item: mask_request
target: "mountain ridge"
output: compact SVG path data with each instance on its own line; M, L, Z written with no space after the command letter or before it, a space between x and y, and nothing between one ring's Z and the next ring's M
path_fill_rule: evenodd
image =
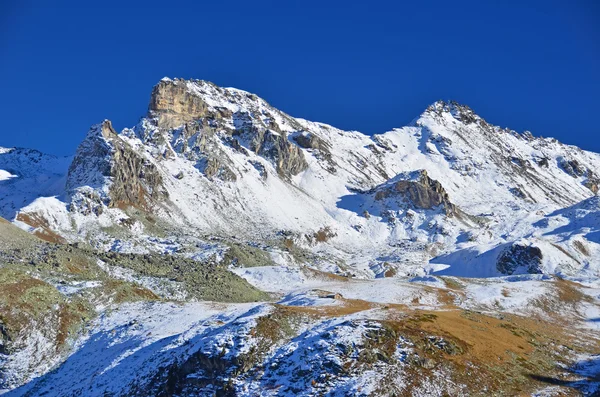
M105 218L99 223L114 224L129 217L120 210L130 206L147 211L151 209L175 229L190 227L206 234L250 236L261 230L262 238L275 239L280 230L290 230L297 238L329 228L341 245L379 245L384 235L393 247L397 240L416 239L448 249L459 234L480 229L472 220L484 213L480 207L489 204L485 198L494 191L501 213L494 222L514 222L513 209L544 212L585 199L597 193L598 180L593 171L600 163L600 156L547 138L538 138L490 125L467 106L451 101L436 101L408 126L373 136L339 130L329 125L294 118L274 108L254 94L231 88L221 88L207 81L163 78L153 89L147 116L133 128L117 133L108 120L92 128L80 146L67 173L67 191L62 195L69 209L61 212L62 222L47 222L51 232L73 239L88 226L99 222L89 217ZM399 196L404 202L376 211L383 221L376 223L364 217L367 208L339 207L358 199L360 194L416 169L423 169L439 184L451 205L472 218L466 224L428 213L428 207L417 204L418 215L411 220L406 217L417 196ZM424 221L437 223L440 229L432 235L423 234L417 223ZM204 192L214 201L193 211L199 192ZM261 197L280 197L268 208L263 206ZM65 228L67 219L80 219L81 226ZM353 212L353 224L348 224L348 211ZM282 203L294 203L292 207L282 207ZM345 243L340 235L350 236ZM35 214L41 219L49 214ZM426 167L416 166L425 160ZM252 218L261 219L260 226Z

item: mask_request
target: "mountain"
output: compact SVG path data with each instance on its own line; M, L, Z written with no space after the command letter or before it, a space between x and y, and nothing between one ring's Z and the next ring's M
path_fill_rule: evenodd
M3 223L5 249L0 260L0 288L15 292L0 308L25 314L18 321L0 313L4 350L0 349L0 388L12 395L286 395L427 395L487 393L549 393L545 385L552 381L588 394L599 388L596 375L600 342L595 334L600 307L599 213L600 155L550 139L492 126L466 106L450 101L435 102L406 127L371 136L289 116L253 94L203 81L163 78L152 91L148 113L134 126L117 133L108 119L92 127L72 157L58 158L27 149L0 149L0 215L15 224ZM41 306L26 299L29 283L53 297ZM465 364L483 379L484 389L464 375ZM25 348L37 334L42 343L33 353ZM23 247L13 247L17 235L31 240ZM567 329L556 329L557 322L575 324ZM66 329L61 318L73 318ZM16 226L35 235L17 233Z
M151 228L148 213L169 233L226 238L233 235L244 241L277 242L284 236L303 247L315 245L315 235L325 233L330 243L320 250L326 258L344 257L345 265L327 268L339 272L350 271L365 277L381 276L384 269L374 258L385 253L388 270L421 276L430 259L441 256L452 267L452 254L488 251L526 239L528 246L543 247L540 264L535 272L575 275L581 272L597 274L598 264L593 257L584 257L574 245L576 240L552 237L541 226L547 214L594 196L598 192L600 156L547 138L539 138L490 125L468 108L453 102L436 102L409 126L372 137L290 117L254 95L235 89L224 89L207 82L163 79L153 90L148 113L135 127L117 133L108 120L91 128L66 171L64 162L33 152L8 151L0 166L6 171L17 170L24 175L8 180L2 192L2 215L68 241L90 241L96 246L111 244L116 237L100 229L113 226L122 234L138 238ZM11 192L24 183L41 189L17 195ZM486 269L486 276L510 274L518 269ZM405 253L412 249L429 253L419 259ZM581 244L596 246L581 235ZM363 255L367 249L374 253L370 256ZM65 182L62 191L55 187Z

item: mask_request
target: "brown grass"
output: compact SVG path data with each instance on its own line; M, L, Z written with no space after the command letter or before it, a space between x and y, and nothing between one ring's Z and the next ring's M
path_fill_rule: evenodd
M381 305L357 299L351 299L341 298L335 300L340 303L338 305L322 306L286 306L275 304L276 307L289 311L290 313L303 314L318 317L335 317L353 314L359 312L372 309L376 307L381 307Z
M581 264L581 262L575 257L565 249L557 244L551 243L551 245L558 249L560 251L571 259L578 263L579 264Z
M323 271L308 267L303 267L302 269L305 274L309 277L317 278L335 281L348 282L350 278Z
M567 363L568 358L557 354L558 346L574 346L578 343L573 335L566 329L558 325L520 316L504 314L502 320L479 313L458 310L446 311L417 311L410 313L402 320L387 321L387 326L393 328L397 334L407 337L413 342L419 357L428 357L436 362L436 369L440 365L452 368L451 372L454 381L465 385L473 392L486 389L504 395L526 395L539 388L548 385L534 380L532 376L537 375L545 376L549 375L558 376L561 371L557 369L556 362L562 360ZM454 347L452 351L442 352L429 349L425 338L432 335L449 340ZM415 385L419 383L419 379L427 376L428 372L422 368L409 368L413 373ZM591 345L579 346L580 351L587 351L591 348L600 349L599 340L589 340Z
M557 361L570 365L569 358L559 348L582 352L600 351L599 339L590 338L584 341L577 338L569 329L556 324L538 319L503 313L498 318L480 313L458 309L434 311L422 310L413 310L401 305L381 305L361 300L338 298L339 306L304 307L275 305L278 316L338 317L372 309L385 310L387 320L381 320L382 328L380 337L372 339L360 355L367 362L381 352L387 357L393 356L399 336L411 342L415 356L403 370L407 372L406 379L413 383L406 389L408 393L421 382L431 378L436 370L445 367L455 383L466 385L467 389L475 393L485 388L489 393L480 395L528 395L535 390L548 385L534 379L536 375L560 377L562 372L557 366ZM264 333L270 335L276 324L264 322ZM442 348L432 344L431 339L445 341L446 347ZM422 367L422 360L433 362L433 367ZM273 339L282 337L278 331L272 335Z
M590 256L590 252L589 251L583 242L579 241L580 240L576 240L574 241L573 242L573 246L581 253L586 256Z
M505 361L510 358L510 352L521 354L533 351L533 347L519 335L511 331L511 327L524 327L528 329L538 329L538 323L515 317L510 322L471 312L468 316L463 316L463 311L459 310L453 311L438 311L429 313L436 316L434 321L421 323L420 328L435 334L451 336L464 342L473 356L485 361L492 362ZM515 321L520 325L512 325Z
M318 242L325 242L338 235L334 232L333 232L329 226L327 226L318 230L313 236L317 243Z
M569 304L578 304L584 302L592 302L592 298L582 292L581 292L580 288L587 288L572 281L557 278L553 284L558 292L558 297L559 301Z
M388 278L393 277L397 274L397 273L396 269L389 267L384 273L384 277Z
M442 289L438 289L437 292L438 297L438 301L442 304L445 309L450 308L456 308L455 302L456 294L458 293Z
M64 238L51 229L47 221L47 220L36 214L29 214L19 213L16 218L16 220L20 221L30 226L36 230L33 233L34 235L43 240L52 243L62 244L66 244L67 242Z
M111 279L104 282L103 287L108 291L114 291L114 299L116 303L142 300L140 301L153 300L160 300L160 297L155 294L151 291L147 289L124 281Z
M67 302L54 287L40 280L31 277L24 273L8 269L0 269L0 277L3 281L0 285L0 321L6 328L9 335L18 335L32 327L38 327L43 324L43 331L47 336L54 335L57 349L63 348L68 338L77 332L83 321L92 315L92 310L82 302Z
M294 246L294 241L290 238L285 238L283 241L283 243L284 247L288 250L292 249Z
M463 286L460 282L453 278L445 277L441 276L443 277L440 277L443 281L446 287L452 290L463 290L464 288L464 284Z
M600 339L589 334L584 338L573 328L565 327L558 322L506 313L498 313L493 316L456 308L452 302L459 291L437 290L439 301L445 303L444 310L414 310L407 306L390 304L385 305L357 299L346 299L339 295L335 297L337 305L315 307L274 305L278 316L275 322L265 321L261 329L271 339L281 338L281 332L273 330L280 321L279 317L300 318L304 317L323 318L344 316L369 310L377 310L377 319L383 314L382 328L375 337L368 339L359 359L367 365L381 353L386 357L392 357L400 337L410 341L414 355L404 368L409 385L398 395L410 392L423 382L429 382L441 368L457 384L463 384L475 395L529 395L534 391L548 385L539 380L544 377L563 379L564 370L560 369L556 363L572 364L569 353L600 352ZM558 280L557 285L560 296L567 302L578 302L586 298L574 283ZM382 385L383 394L394 389L392 376L390 385ZM431 340L445 341L446 345L440 347ZM570 390L564 390L563 395L569 395ZM328 295L327 291L316 291L320 293Z
M65 303L60 304L59 311L59 322L56 339L57 348L60 349L66 342L69 337L73 334L74 328L76 328L92 315L92 310L86 306L82 301L69 304Z

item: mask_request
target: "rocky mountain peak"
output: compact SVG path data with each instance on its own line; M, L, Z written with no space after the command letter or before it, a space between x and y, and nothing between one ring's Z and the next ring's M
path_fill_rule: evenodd
M170 116L177 125L163 125L166 129L177 127L187 122L205 117L230 117L235 113L275 113L283 115L283 113L272 107L265 101L254 94L239 89L219 87L211 82L202 80L193 80L163 78L153 89L150 100L149 111L150 118Z
M150 126L137 132L143 141L161 146L167 141L175 152L192 161L196 161L198 167L207 177L231 181L236 179L233 162L221 147L224 141L227 147L231 146L240 153L254 152L272 163L280 175L286 177L297 174L308 166L300 148L287 138L289 132L293 131L292 124L296 123L294 119L271 107L263 100L253 94L233 88L223 88L206 81L163 78L153 89L150 102L149 113Z
M102 203L110 207L123 206L148 207L151 200L162 198L168 196L162 185L162 177L154 165L134 150L117 134L109 120L105 120L101 123L92 126L77 150L68 172L66 186L67 190L75 199L71 206L72 210L87 212L93 207L93 212L98 213L98 208L102 208ZM97 190L92 194L89 188Z
M80 144L68 171L66 185L68 192L80 186L101 187L105 182L105 178L109 176L111 166L110 159L113 148L112 141L119 138L117 134L109 120L104 120L103 122L92 126L88 132L85 138Z
M453 100L439 100L428 106L424 114L434 115L439 117L445 114L449 115L455 119L466 124L478 123L485 122L482 118L475 113L469 106L461 104Z
M117 133L113 127L111 121L107 119L106 118L103 122L93 127L92 126L91 132L93 133L97 131L103 138L108 140L113 138L117 136Z
M177 127L192 120L200 118L207 114L208 106L201 96L190 89L189 82L181 79L172 80L164 77L152 90L149 107L149 116L156 119L160 129L169 129Z
M433 103L412 125L373 136L288 116L253 94L203 81L164 78L153 89L148 114L134 128L117 133L108 119L91 127L73 158L58 158L27 149L0 149L0 216L52 244L44 244L0 220L0 395L159 395L175 391L180 395L212 395L216 394L339 395L469 394L471 384L463 387L465 362L476 379L491 379L490 384L472 383L474 393L483 389L497 396L529 391L532 377L513 377L514 373L543 373L556 366L556 379L568 386L581 381L565 376L569 361L552 364L556 357L591 353L591 343L574 350L574 340L585 342L598 328L600 273L600 154L487 124L468 107L449 100ZM562 340L554 324L572 324ZM500 383L515 385L515 390L493 388ZM535 343L527 343L522 335L535 335Z

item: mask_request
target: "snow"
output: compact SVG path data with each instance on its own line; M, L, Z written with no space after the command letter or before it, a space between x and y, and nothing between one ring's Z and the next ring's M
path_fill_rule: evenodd
M64 185L67 169L73 157L57 157L44 154L34 150L24 149L1 149L0 154L0 216L9 220L13 220L19 210L40 197L58 196L64 193Z
M548 294L552 291L550 283L545 282L543 276L524 275L520 276L481 280L477 282L473 281L465 286L466 298L463 307L472 309L484 307L491 311L496 310L501 310L507 312L523 313L523 309L528 307L538 299Z
M100 396L125 390L133 379L143 378L145 374L150 373L157 364L156 360L167 361L171 359L170 352L185 354L185 350L193 348L193 344L198 342L203 345L202 335L209 335L224 323L233 321L257 305L250 304L228 305L205 303L189 303L182 305L171 303L133 303L123 305L119 308L98 318L91 327L87 337L79 342L78 346L69 358L57 370L8 394L12 396L51 394L57 393L55 388L59 388L61 395L82 394L89 396ZM224 341L225 335L219 335L220 340Z
M14 175L7 171L0 169L0 181L4 181L12 178L16 178L17 176L18 175Z
M53 286L62 294L67 296L74 295L78 293L83 290L94 288L97 288L103 284L99 281L84 281L80 282L75 282L68 284L60 283Z
M20 211L24 213L35 213L43 219L47 221L53 230L68 230L71 226L71 220L65 204L55 196L51 197L41 197L36 199L30 204L22 208ZM13 222L22 229L33 231L31 226L17 220Z
M339 294L348 299L359 299L382 304L392 303L397 304L414 304L415 300L419 303L418 308L429 309L441 306L434 291L426 291L411 281L392 278L367 280L350 279L343 281L313 275L305 270L297 268L275 267L254 267L233 269L235 273L246 279L249 283L262 290L281 294L285 296L280 303L298 302L304 299L308 302L323 304L310 295L313 290L322 290ZM440 284L439 280L435 280L435 284Z

